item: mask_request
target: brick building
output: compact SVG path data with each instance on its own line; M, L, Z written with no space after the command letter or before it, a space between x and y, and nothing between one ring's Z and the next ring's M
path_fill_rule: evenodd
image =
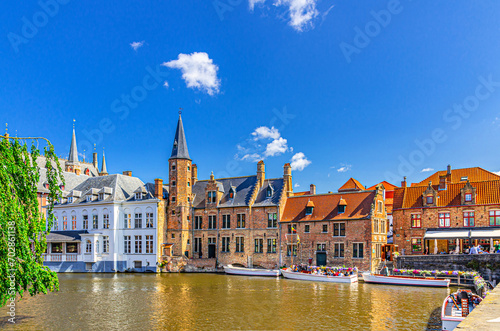
M361 270L375 270L379 263L382 245L387 243L386 225L387 221L387 215L384 202L384 185L377 185L374 190L367 190L356 180L352 178L340 188L338 193L316 194L313 184L309 193L288 197L281 221L283 259L283 263L287 265L294 263L310 263L316 265L337 265L356 266Z
M486 250L492 249L492 244L500 239L500 176L478 167L452 170L449 165L447 170L437 172L420 182L407 187L405 178L400 187L395 189L393 210L394 228L394 241L405 254L423 254L427 248L429 253L448 252L462 252L472 244L480 244Z
M213 172L208 180L198 180L197 167L192 161L189 155L182 120L179 116L176 132L169 164L169 186L168 203L166 209L166 236L164 246L165 261L175 257L184 256L190 258L190 264L213 266L238 263L246 266L255 265L271 268L279 265L279 218L286 198L292 194L292 177L290 164L285 164L283 178L266 178L265 164L261 160L257 165L256 175L228 178L215 178Z

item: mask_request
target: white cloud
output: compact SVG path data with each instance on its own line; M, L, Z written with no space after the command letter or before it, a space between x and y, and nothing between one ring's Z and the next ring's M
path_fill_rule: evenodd
M500 176L500 171L496 172L492 172L495 174Z
M263 158L257 153L253 153L251 154L247 154L242 157L241 160L245 160L253 162L257 162L261 160Z
M180 69L182 73L182 77L186 83L187 87L200 89L211 95L219 93L220 81L217 76L218 66L214 64L212 58L211 60L206 52L195 52L191 54L184 54L182 53L178 55L178 59L163 63L162 65L171 68Z
M281 136L278 129L277 129L273 127L269 128L265 126L261 126L261 127L256 128L254 132L252 132L255 141L263 139L269 139L267 138L277 139Z
M301 186L297 183L295 183L294 187L297 188Z
M429 172L435 170L432 168L425 168L420 171L422 172Z
M268 157L269 156L274 156L279 155L284 153L288 150L287 141L287 140L281 137L278 137L280 138L274 140L268 144L267 143L266 149L264 153L264 156Z
M262 4L267 0L249 0L249 8L252 12L254 10L255 4Z
M311 164L311 161L307 159L304 153L300 152L294 155L291 160L291 166L294 171L301 171L306 167Z
M169 88L169 84L168 81L164 81L163 85L167 90Z
M307 28L313 26L312 21L319 13L316 8L316 4L318 0L275 0L274 5L277 6L287 6L290 18L289 25L296 30L300 32Z
M350 168L353 166L349 165L341 165L343 166L339 168L338 167L337 172L346 172L352 169Z
M130 43L130 45L134 51L136 51L144 45L144 41L139 41L141 42L134 42Z

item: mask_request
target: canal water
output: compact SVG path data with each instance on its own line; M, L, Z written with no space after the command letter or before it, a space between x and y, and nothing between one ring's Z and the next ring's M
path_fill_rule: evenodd
M7 329L57 330L157 329L211 329L274 329L279 330L302 329L373 330L426 330L432 313L437 311L450 289L435 289L376 285L360 283L356 284L340 284L320 283L273 278L248 277L213 274L59 274L60 292L34 297L27 296L16 305L17 325L6 323L6 309L2 307L1 327ZM439 325L430 328L439 329Z

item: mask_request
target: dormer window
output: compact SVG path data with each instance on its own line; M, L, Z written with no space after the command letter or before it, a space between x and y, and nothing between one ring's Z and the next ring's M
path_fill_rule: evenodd
M465 196L465 201L467 202L471 202L472 200L472 194L470 193L466 193Z
M44 184L44 187L47 189L49 189L49 185L46 181Z
M345 212L345 207L347 206L343 205L339 205L338 208L338 213L341 214Z
M73 203L73 197L68 197L68 203Z
M468 176L465 176L461 177L460 181L467 181L468 180Z
M340 214L344 213L346 209L347 203L345 199L341 198L338 205L338 214Z
M273 191L271 187L269 187L267 188L266 197L270 198L268 197L272 197L273 193Z
M92 200L92 195L87 195L86 197L86 201L89 202L93 201Z
M104 198L104 194L103 193L99 193L98 199L101 200L105 199Z
M314 204L313 202L309 200L306 206L305 214L308 215L312 215L313 213L314 208Z
M232 199L230 200L234 199L235 194L235 190L234 187L231 187L229 193L229 199Z
M209 191L208 194L208 203L216 203L216 191Z
M312 215L313 211L313 208L315 207L306 207L306 215Z
M426 198L426 202L428 205L432 205L433 204L433 200L434 200L433 196L427 196Z
M65 187L62 183L61 185L59 185L60 188L63 192L65 188Z
M143 196L142 197L142 192L139 192L135 193L135 199L137 200L141 200Z

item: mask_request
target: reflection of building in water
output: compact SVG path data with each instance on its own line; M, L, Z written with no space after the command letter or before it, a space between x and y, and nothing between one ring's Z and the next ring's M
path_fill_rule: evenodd
M473 245L480 245L482 250L493 253L495 241L500 241L500 197L500 176L496 174L478 167L452 170L449 165L446 171L438 171L419 183L414 183L410 187L406 187L406 180L402 182L402 187L395 189L393 212L395 232L394 242L407 254L421 255L427 252L431 254L444 253L464 253Z

